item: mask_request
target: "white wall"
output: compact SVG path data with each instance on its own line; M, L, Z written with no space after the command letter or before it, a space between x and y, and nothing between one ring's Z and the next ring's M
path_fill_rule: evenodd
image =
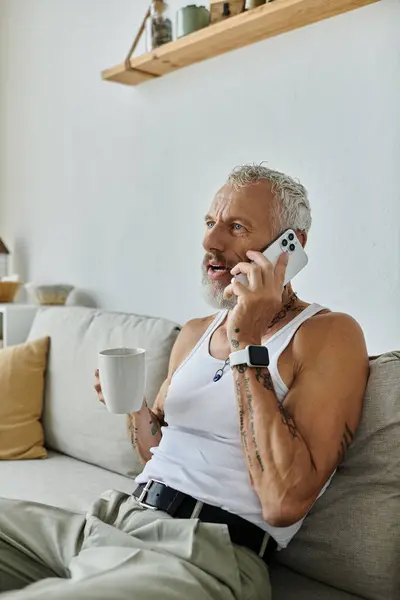
M100 307L162 315L181 321L210 311L199 295L202 217L213 194L233 165L241 162L267 160L270 165L299 177L309 189L315 222L309 242L310 265L296 283L301 296L353 314L364 326L371 354L400 346L400 195L398 181L400 158L400 7L397 0L388 0L225 55L133 89L100 81L100 70L122 61L148 4L143 0L0 0L0 234L15 251L15 266L26 279L70 282L89 291Z

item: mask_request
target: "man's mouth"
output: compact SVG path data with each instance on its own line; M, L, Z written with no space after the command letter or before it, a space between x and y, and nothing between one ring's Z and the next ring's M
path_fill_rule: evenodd
M224 279L228 274L231 278L230 271L232 269L224 264L221 264L212 262L208 264L207 272L209 279L215 280Z

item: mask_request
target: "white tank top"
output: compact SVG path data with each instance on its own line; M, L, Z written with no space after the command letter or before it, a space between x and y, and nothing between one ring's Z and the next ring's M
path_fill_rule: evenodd
M221 311L217 316L189 355L173 375L165 402L165 419L169 426L162 429L162 437L159 446L151 449L152 457L136 480L137 483L144 483L151 479L160 481L201 501L220 507L254 523L268 532L277 542L280 548L285 547L301 526L304 518L289 527L272 527L263 519L260 501L251 486L241 444L232 371L227 366L222 377L218 382L212 381L216 371L224 365L224 361L212 357L209 351L210 339L213 333L225 319L228 311ZM278 400L283 401L288 391L279 373L277 365L279 357L288 345L301 324L325 308L313 303L266 342L270 357L269 370ZM320 493L321 496L329 484L330 479Z

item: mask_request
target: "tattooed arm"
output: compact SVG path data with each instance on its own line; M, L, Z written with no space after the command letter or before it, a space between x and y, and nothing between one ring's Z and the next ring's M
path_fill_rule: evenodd
M142 408L138 411L128 415L128 425L130 437L132 445L136 450L142 462L146 464L151 458L150 448L158 446L162 437L161 427L167 425L164 419L164 412L163 408L170 381L168 377L164 382L157 397L152 409L149 409L146 400L144 400Z
M302 518L312 505L324 484L337 466L351 442L361 414L362 401L368 375L368 359L363 335L357 323L346 315L330 313L315 317L306 322L296 334L290 350L294 366L294 378L284 402L280 403L274 391L269 368L251 368L244 364L233 368L233 373L237 399L242 446L252 485L260 500L265 520L276 526L287 526ZM248 344L261 342L256 340L240 340L239 347L243 348ZM237 350L238 344L231 340L232 351Z
M173 374L188 355L201 337L214 316L190 320L186 323L179 334L172 350L170 359L168 376L162 385L152 408L150 410L145 400L140 411L128 415L128 424L129 434L132 445L136 450L143 463L148 462L152 456L150 448L158 446L162 437L162 427L167 425L164 418L164 406Z

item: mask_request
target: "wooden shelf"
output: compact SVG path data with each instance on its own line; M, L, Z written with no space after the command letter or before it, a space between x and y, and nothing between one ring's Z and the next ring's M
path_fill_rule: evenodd
M277 0L207 27L143 55L131 58L128 65L124 64L103 71L102 76L104 80L130 85L137 85L189 65L224 53L304 26L375 2L380 0Z

